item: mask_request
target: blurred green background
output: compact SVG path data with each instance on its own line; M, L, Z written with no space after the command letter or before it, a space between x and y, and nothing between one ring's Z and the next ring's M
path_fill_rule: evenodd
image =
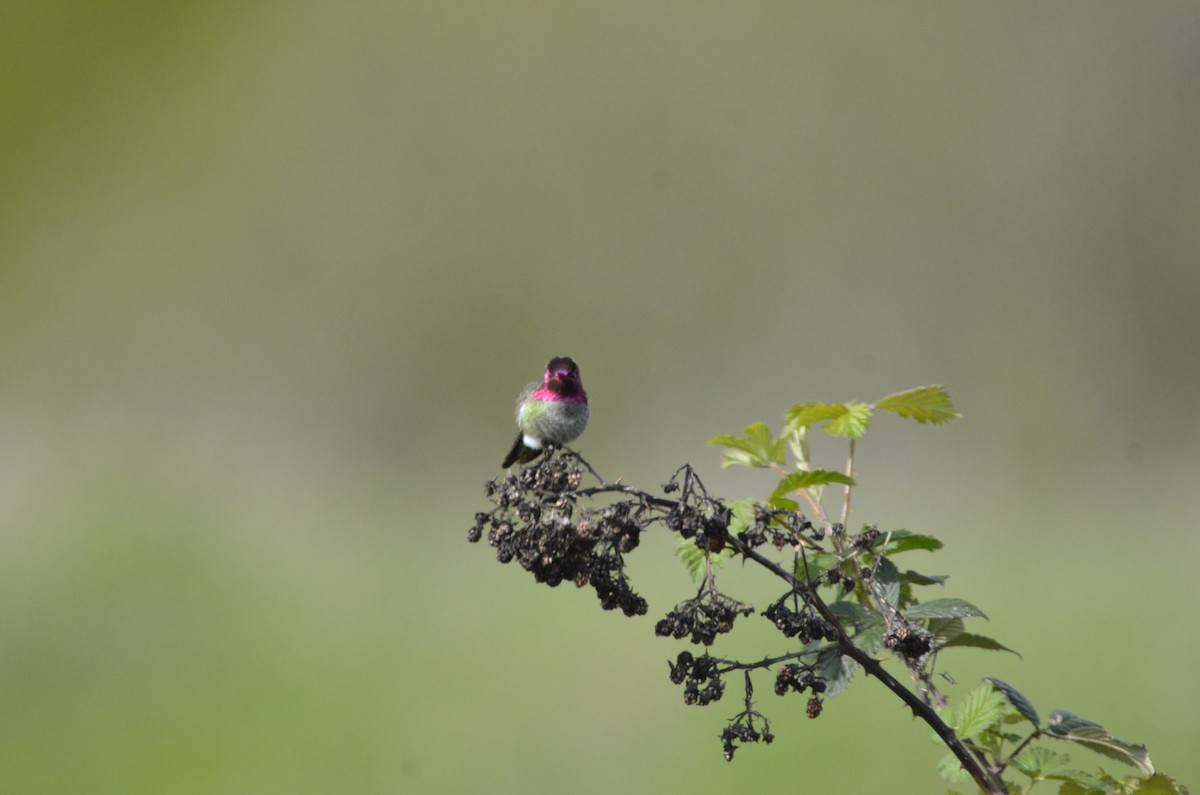
M992 617L979 627L1025 656L962 652L942 659L963 692L985 674L1011 681L1043 710L1066 706L1149 748L1159 767L1192 785L1200 781L1195 568L1200 460L1200 17L1193 2L783 4L779 3L13 2L0 9L0 765L3 793L400 793L453 792L942 791L931 734L870 682L830 702L817 723L803 719L803 701L758 688L779 740L723 762L717 737L737 699L689 709L665 674L681 644L652 637L653 621L692 588L664 533L646 540L631 568L652 615L633 620L599 610L591 591L544 589L464 537L513 434L513 398L554 354L576 357L593 403L592 425L577 445L605 475L652 488L691 461L714 491L739 499L773 487L761 472L723 471L707 437L780 415L799 399L868 400L923 383L945 383L966 419L934 429L881 417L860 448L855 520L937 534L948 549L915 568L952 575L944 594L972 599ZM718 653L780 651L770 631L718 642ZM775 595L735 567L728 580L756 599Z

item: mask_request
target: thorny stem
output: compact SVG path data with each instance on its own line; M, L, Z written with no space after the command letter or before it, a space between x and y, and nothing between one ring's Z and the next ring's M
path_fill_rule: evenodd
M836 645L843 655L849 657L861 666L867 675L874 676L906 704L913 714L927 723L958 760L982 791L995 795L1008 795L1008 789L999 775L990 774L930 705L891 675L877 660L854 644L841 622L821 597L814 585L800 579L735 536L727 535L727 543L745 559L753 561L789 585L833 628ZM574 491L576 496L592 496L605 493L622 493L637 497L645 504L670 509L680 504L679 500L657 497L639 489L619 483L609 483L579 454L568 448L561 448L562 453L578 460L598 480L598 486ZM689 465L684 465L677 470L673 478L684 472L684 493L688 494L694 481L703 500L712 504L720 504L708 496L704 487ZM853 472L853 445L847 474ZM843 510L849 510L849 487Z
M1000 795L1009 792L1001 779L989 775L952 730L931 707L887 672L878 661L855 645L845 631L841 623L814 588L799 580L776 563L760 554L736 537L730 536L729 541L735 550L744 557L757 563L802 593L806 601L834 629L837 644L843 654L858 663L868 675L873 675L906 704L915 716L924 720L947 746L983 791Z
M724 660L718 660L725 665L717 667L718 672L723 673L738 670L744 670L748 676L749 671L759 669L767 669L780 663L802 659L808 656L815 656L827 651L841 647L835 644L827 645L767 658L751 663L746 663Z

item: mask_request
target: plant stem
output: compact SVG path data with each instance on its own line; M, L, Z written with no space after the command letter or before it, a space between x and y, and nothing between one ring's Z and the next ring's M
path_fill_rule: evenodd
M915 715L925 721L947 746L983 791L995 795L1007 795L1008 791L1003 781L997 777L989 774L964 745L954 732L931 707L887 672L878 661L855 645L843 628L841 622L815 590L740 540L731 536L729 540L734 549L744 557L754 561L802 593L805 599L834 629L841 652L857 662L868 675L873 675L906 704Z

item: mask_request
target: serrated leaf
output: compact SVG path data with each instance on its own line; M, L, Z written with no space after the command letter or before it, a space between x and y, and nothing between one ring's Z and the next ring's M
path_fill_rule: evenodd
M1101 728L1099 724L1083 718L1077 714L1065 709L1054 709L1047 721L1047 728L1050 733L1060 736L1064 736L1077 729L1086 727Z
M749 443L744 439L740 437L728 434L714 435L708 440L707 444L711 446L725 446L744 450L748 452L751 449Z
M1100 725L1085 719L1067 710L1055 709L1047 719L1047 727L1053 735L1062 739L1075 742L1103 755L1138 768L1144 775L1152 775L1155 771L1147 750L1144 745L1126 742L1114 737Z
M815 674L826 683L825 697L831 698L841 693L848 687L859 667L851 658L841 656L836 650L832 649L821 652L814 663Z
M964 632L943 644L939 648L965 647L996 651L1003 651L1011 653L1023 659L1022 655L1010 648L987 636Z
M807 427L790 430L786 429L782 437L787 439L787 443L790 450L797 463L797 467L804 469L808 468L810 460L809 449L807 441Z
M771 463L782 463L784 441L776 443L765 423L759 422L744 428L745 438L727 434L714 436L707 441L709 445L726 447L722 461L722 469L739 465L761 467L767 466Z
M856 603L844 600L839 600L829 603L829 607L832 613L840 619L844 625L855 626L862 626L869 616L868 612L861 606Z
M676 554L684 564L692 578L696 582L700 582L706 575L705 563L706 559L705 551L696 545L694 538L678 538L676 542ZM727 546L719 552L708 552L708 558L714 566L722 563L733 555L732 547Z
M934 385L914 389L890 395L876 402L873 407L880 410L892 411L902 417L916 420L921 423L939 424L962 417L954 407L948 394L942 386Z
M979 616L978 617L988 618L981 610L965 600L954 598L941 598L922 603L914 606L905 611L906 618L915 619L967 617Z
M907 570L901 576L900 607L906 608L919 602L914 593L914 586L943 584L948 576L927 576L911 570Z
M839 564L840 560L835 554L819 550L805 552L808 565L808 571L814 575L827 570ZM804 578L805 574L805 557L797 562L795 573L797 577Z
M746 451L737 449L728 449L724 451L721 464L721 469L726 469L736 466L744 466L753 467L762 465L752 454Z
M905 530L894 530L885 549L886 554L894 554L914 550L937 551L945 545L938 538L929 535L912 533Z
M948 754L940 760L937 766L938 775L948 781L955 784L960 784L965 782L971 780L971 774L965 770L956 756L952 754Z
M870 422L872 408L863 402L850 402L842 405L845 410L841 415L831 420L821 429L831 436L856 440L864 435Z
M772 494L772 499L786 495L803 488L834 483L842 484L851 486L855 485L855 480L837 471L821 469L814 470L793 472L782 479Z
M964 621L960 618L943 618L939 619L930 619L927 624L928 629L934 636L934 647L946 646L951 640L965 634Z
M868 617L863 626L853 639L856 645L866 653L873 656L880 654L884 647L886 624L873 614Z
M726 503L732 512L728 529L729 533L735 535L742 532L755 523L756 513L755 500L749 498Z
M926 586L931 585L943 585L948 578L948 575L925 575L912 570L906 570L902 575L902 581L914 585Z
M899 604L900 593L900 574L895 565L888 558L882 558L876 574L875 581L881 588L883 597L889 606L895 607Z
M1138 782L1138 786L1134 795L1187 795L1188 790L1171 777L1161 773L1157 773Z
M845 413L845 407L841 404L830 404L813 401L794 404L785 414L785 435L799 429L804 429L816 422L835 419Z
M775 439L767 425L763 422L756 422L743 429L744 437L750 446L749 451L765 463L783 463L783 445Z
M769 507L780 510L784 510L794 512L800 512L800 506L798 502L789 498L780 496L772 496L768 501Z
M1061 754L1041 746L1026 750L1013 759L1013 766L1032 779L1041 778L1055 768L1069 763L1069 756Z
M1015 688L1006 682L992 677L988 677L983 680L989 683L1003 694L1012 706L1035 727L1040 726L1040 718L1037 711L1031 702Z
M1071 770L1044 776L1048 780L1065 782L1059 787L1059 795L1091 795L1098 792L1107 795L1119 791L1113 787L1119 783L1110 776L1097 777L1081 770Z
M1005 697L989 685L981 685L970 692L954 709L953 721L958 735L965 739L975 738L1003 718L1008 704Z

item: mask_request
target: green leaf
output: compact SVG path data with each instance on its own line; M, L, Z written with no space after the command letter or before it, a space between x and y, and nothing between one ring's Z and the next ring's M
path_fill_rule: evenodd
M772 494L772 499L786 495L803 488L820 485L835 483L851 486L855 485L855 480L837 471L821 469L815 469L810 471L799 471L791 473L782 479Z
M798 468L806 469L809 467L810 457L807 439L808 427L804 427L791 430L785 429L783 437L787 439L788 446L797 463Z
M971 775L963 767L961 763L955 755L951 754L946 754L939 762L937 766L937 770L940 777L955 784L960 784L965 782L971 780Z
M1187 795L1188 790L1171 777L1164 774L1158 773L1140 780L1134 795Z
M841 656L835 648L819 653L814 665L816 675L826 682L825 697L830 698L839 694L848 688L859 666L851 658Z
M856 626L860 626L864 624L870 616L866 609L856 603L845 600L839 600L828 603L831 612L840 619L843 625Z
M978 649L1009 652L1022 659L1022 655L987 636L965 632L942 644L940 648L963 647L978 648Z
M937 385L917 388L903 392L890 395L876 402L874 408L893 412L904 418L914 419L921 423L939 424L962 417L954 408L948 394L942 386Z
M1067 710L1055 709L1047 719L1047 728L1054 736L1077 743L1101 754L1138 768L1144 775L1152 775L1155 771L1147 750L1144 745L1125 742L1114 737L1100 725L1085 719Z
M776 441L767 425L763 422L756 422L743 429L744 436L750 447L751 452L766 463L783 463L783 443Z
M1055 768L1069 763L1069 757L1065 754L1061 754L1044 747L1034 747L1023 752L1013 759L1013 765L1024 774L1035 780L1042 777Z
M912 570L906 570L902 575L902 581L914 585L926 586L931 585L943 585L948 578L948 575L925 575Z
M959 736L965 739L975 738L1003 718L1007 708L1007 702L1004 696L989 685L981 685L970 692L953 710L953 723Z
M813 401L794 404L785 414L785 436L798 429L806 428L816 422L835 419L845 413L845 406L841 404L830 404Z
M943 585L948 576L939 576L925 575L908 569L901 576L901 591L899 604L903 609L920 602L914 595L914 586L933 585Z
M884 550L886 554L894 554L914 550L936 551L944 547L943 542L933 536L913 533L905 530L894 530Z
M724 470L734 466L746 466L750 467L763 466L757 458L750 453L746 451L738 449L727 449L723 454L721 466Z
M768 501L768 506L775 509L800 513L800 506L797 501L781 496L772 496Z
M859 633L853 637L855 644L866 653L874 656L880 654L885 647L884 643L886 628L885 623L872 616L867 619Z
M857 440L865 434L871 418L871 407L864 403L858 402L842 404L845 410L841 415L831 420L823 429L828 434L835 437Z
M745 530L755 523L756 512L755 501L750 498L728 502L727 504L731 511L731 515L728 532L735 535Z
M945 646L951 641L965 633L964 623L962 618L941 618L937 619L930 619L927 623L927 627L934 636L934 646L938 648Z
M840 560L835 554L819 550L806 552L808 571L814 577L827 570L839 564ZM805 559L803 558L797 561L795 575L801 579L805 579Z
M750 452L751 448L748 442L740 437L727 434L712 436L708 441L709 446L725 446L743 450Z
M743 431L744 438L726 434L710 437L708 445L727 447L722 462L722 468L738 465L762 467L773 463L782 464L786 439L775 440L765 423L759 422L746 427Z
M696 545L694 538L681 538L677 539L675 552L684 564L692 578L696 582L700 582L704 577L706 572L705 565L706 556L705 551ZM732 547L726 546L722 551L714 553L708 553L708 558L714 566L719 565L734 554Z
M1097 793L1108 795L1119 791L1118 786L1119 782L1109 776L1096 777L1083 771L1072 770L1063 772L1046 775L1045 779L1064 782L1059 789L1059 795L1093 795Z
M914 619L968 617L976 616L988 618L981 610L965 600L953 598L942 598L916 605L904 612L907 618Z
M1015 688L1002 680L996 678L988 677L983 680L989 683L1003 694L1018 712L1036 727L1040 725L1040 718L1032 703L1021 693Z
M1068 710L1062 709L1056 709L1051 714L1047 722L1047 727L1050 733L1062 737L1079 728L1095 728L1101 726Z
M900 588L900 575L898 570L888 558L882 558L876 574L875 582L882 587L882 595L888 605L895 607L899 604Z

